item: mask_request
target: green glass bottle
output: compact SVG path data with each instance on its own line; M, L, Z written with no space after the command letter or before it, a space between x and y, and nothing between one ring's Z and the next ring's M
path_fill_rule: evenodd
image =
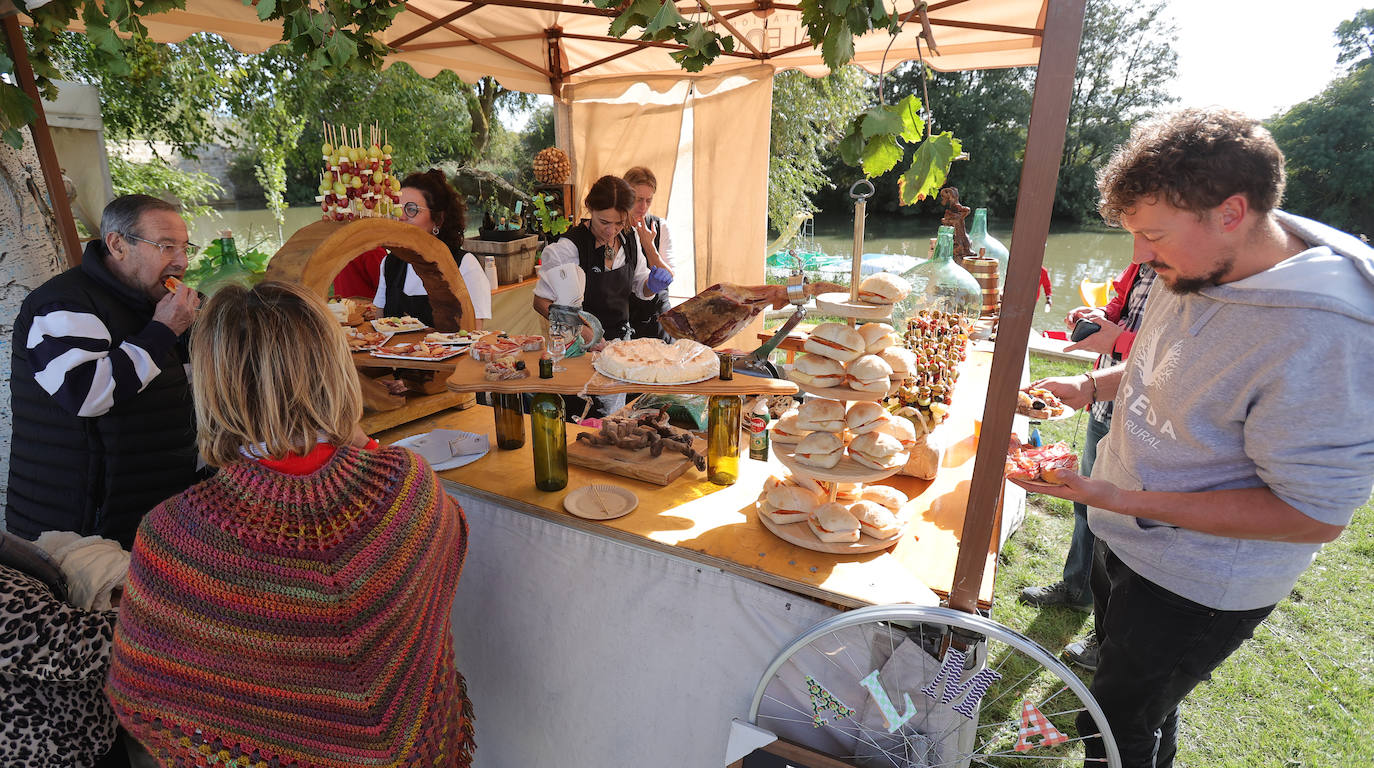
M561 395L541 392L533 396L530 413L535 481L536 486L539 490L547 492L562 490L568 484L568 465L564 400ZM553 379L552 359L540 359L540 379Z
M982 308L982 295L980 286L967 269L953 262L953 228L942 225L938 231L936 248L932 258L903 274L912 287L911 293L894 307L893 320L897 327L904 327L907 320L923 309L937 310L976 319Z
M980 255L996 259L999 270L999 286L1004 285L1009 262L1009 250L1000 241L987 232L987 208L977 208L974 213L973 223L969 233L971 251L976 256Z
M521 449L525 442L523 410L520 393L493 393L492 398L498 448L505 450Z
M707 473L709 481L718 485L732 485L737 481L739 473L739 441L741 425L742 398L737 395L713 395L708 399L707 454ZM733 380L733 357L723 353L720 357L720 379L726 381Z

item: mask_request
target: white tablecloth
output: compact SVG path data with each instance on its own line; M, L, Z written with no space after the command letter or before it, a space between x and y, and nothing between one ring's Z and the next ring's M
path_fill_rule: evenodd
M470 525L469 551L455 601L453 619L457 665L467 679L476 714L476 768L648 766L710 767L723 765L731 718L746 719L753 692L768 663L792 638L838 611L791 593L668 554L598 536L465 494L459 486L448 486L463 507Z

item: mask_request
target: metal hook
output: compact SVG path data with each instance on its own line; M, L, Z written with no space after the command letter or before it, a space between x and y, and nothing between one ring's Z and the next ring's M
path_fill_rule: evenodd
M875 188L869 179L864 178L857 181L850 187L849 194L852 199L859 200L865 200L871 197L875 194ZM867 192L863 193L855 192L862 185L867 187Z

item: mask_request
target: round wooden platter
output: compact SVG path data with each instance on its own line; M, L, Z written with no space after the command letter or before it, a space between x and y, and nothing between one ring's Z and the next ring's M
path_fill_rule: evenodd
M880 305L870 304L857 300L851 301L848 292L823 293L815 297L816 307L821 313L865 320L887 320L893 312L893 305Z
M755 507L755 514L762 525L777 537L792 544L813 551L832 554L862 554L888 549L900 542L904 534L885 540L880 540L861 532L859 541L846 543L824 542L817 537L805 521L783 525L774 522L759 512L758 506L764 502L758 501Z
M784 451L784 445L776 445L775 450L776 458L794 474L805 475L817 480L836 482L870 482L885 479L901 471L909 459L909 454L901 454L902 458L901 462L891 469L872 469L855 461L847 455L843 456L835 467L828 469L810 466L796 460L793 455L795 445L788 445Z
M848 387L815 387L793 381L800 390L808 394L819 397L845 401L863 401L880 402L888 397L888 390L881 392L871 392L854 390Z

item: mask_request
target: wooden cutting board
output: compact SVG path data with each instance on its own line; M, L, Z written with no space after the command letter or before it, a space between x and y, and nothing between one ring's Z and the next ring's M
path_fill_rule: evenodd
M571 464L664 486L669 485L692 467L691 461L680 453L665 451L657 458L652 457L648 449L634 451L611 446L593 447L584 442L574 440L575 435L569 431L568 460ZM705 440L696 440L695 449L704 456L706 451Z

